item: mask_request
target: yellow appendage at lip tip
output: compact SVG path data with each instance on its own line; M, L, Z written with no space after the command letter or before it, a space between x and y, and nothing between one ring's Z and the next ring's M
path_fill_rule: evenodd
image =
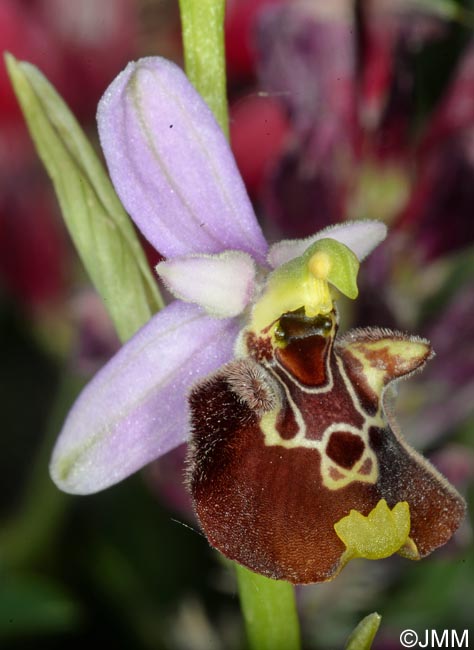
M399 551L404 555L413 559L417 558L416 544L409 538L410 528L410 510L407 502L398 502L391 511L384 499L381 499L373 510L366 517L356 510L351 510L349 515L345 516L334 525L335 532L347 548L342 559L343 564L354 558L379 559L386 558Z

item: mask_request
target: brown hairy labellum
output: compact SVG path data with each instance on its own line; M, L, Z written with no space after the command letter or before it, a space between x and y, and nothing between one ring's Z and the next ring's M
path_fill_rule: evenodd
M272 356L262 354L263 346L254 333L243 337L247 356L230 363L194 387L190 396L192 433L189 458L189 484L198 518L210 543L229 558L267 576L300 584L332 579L351 557L379 558L395 552L416 560L448 541L464 517L465 502L431 464L409 447L401 436L386 403L385 392L390 383L421 369L432 354L428 341L385 330L356 330L337 340L335 313L310 319L300 310L283 315L278 322Z

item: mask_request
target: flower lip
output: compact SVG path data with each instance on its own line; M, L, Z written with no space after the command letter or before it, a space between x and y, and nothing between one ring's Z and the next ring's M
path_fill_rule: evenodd
M198 518L211 544L228 557L261 574L297 584L326 581L336 576L350 558L359 557L378 559L397 553L410 560L420 559L448 541L465 517L465 501L434 468L404 441L387 407L386 387L424 365L431 352L427 342L386 330L369 330L335 341L335 328L327 335L304 316L294 314L296 336L286 336L286 348L273 345L264 337L247 338L247 367L234 360L193 388L190 397L192 430L189 481Z

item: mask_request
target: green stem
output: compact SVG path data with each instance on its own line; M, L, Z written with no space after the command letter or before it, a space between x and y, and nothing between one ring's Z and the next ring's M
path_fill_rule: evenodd
M186 73L190 80L211 109L224 133L228 136L228 115L226 89L226 80L224 38L224 24L225 0L179 0L182 28L183 43Z
M179 0L181 16L185 65L187 76L210 107L223 131L228 138L228 115L226 91L224 36L224 24L225 0ZM236 565L240 600L250 646L253 650L298 650L300 646L300 635L293 587L289 583L269 579Z
M298 650L300 646L300 634L293 586L287 582L272 580L260 575L256 574L241 566L236 565L236 569L241 605L246 627L250 650Z

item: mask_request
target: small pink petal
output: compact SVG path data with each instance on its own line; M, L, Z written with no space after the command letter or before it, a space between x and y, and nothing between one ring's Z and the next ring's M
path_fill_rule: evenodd
M240 251L227 251L217 255L193 255L176 258L159 263L156 268L157 272L172 293L178 298L186 302L191 302L200 306L210 315L217 318L228 318L236 316L243 311L253 296L255 273L255 266L251 257L247 254Z
M325 238L332 238L342 243L352 250L361 261L379 244L385 239L387 232L386 224L373 220L361 220L330 226L309 237L302 239L284 240L271 246L268 255L268 261L273 269L300 255L315 241Z

